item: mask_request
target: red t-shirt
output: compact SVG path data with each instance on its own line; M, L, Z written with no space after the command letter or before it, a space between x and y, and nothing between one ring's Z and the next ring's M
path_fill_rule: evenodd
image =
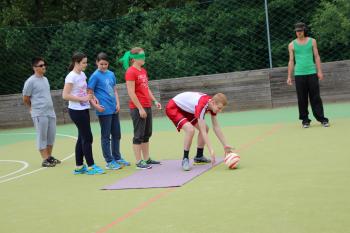
M152 105L151 100L149 94L148 80L147 71L143 68L140 70L132 66L130 67L129 67L125 74L125 80L128 81L135 81L135 93L142 107L151 107ZM129 103L129 107L132 108L137 108L134 103L130 100Z

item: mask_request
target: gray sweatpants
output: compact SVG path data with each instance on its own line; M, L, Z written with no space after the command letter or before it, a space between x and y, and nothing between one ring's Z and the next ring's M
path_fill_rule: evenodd
M40 150L46 149L48 145L53 145L55 140L56 130L56 119L55 117L43 116L37 116L39 117L34 117L32 118L33 120L37 135L37 148Z

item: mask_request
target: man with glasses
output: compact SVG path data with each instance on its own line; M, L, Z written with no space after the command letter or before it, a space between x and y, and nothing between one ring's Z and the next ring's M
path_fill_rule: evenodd
M291 42L288 47L289 53L288 73L287 84L292 86L292 73L294 72L296 89L297 93L299 113L299 119L302 120L302 128L309 128L311 121L308 116L308 100L309 98L314 117L325 127L329 127L329 121L324 115L323 105L320 94L319 80L323 80L323 73L321 67L321 61L317 47L316 40L306 35L306 25L302 22L295 24L296 39Z
M24 104L30 108L30 113L36 129L37 137L37 146L43 160L42 165L44 167L53 167L57 164L61 163L60 161L52 156L52 151L56 133L56 117L51 96L50 90L50 86L48 80L44 75L46 71L47 66L43 58L37 57L32 59L32 67L34 74L29 77L26 81L24 85L23 92L23 100Z

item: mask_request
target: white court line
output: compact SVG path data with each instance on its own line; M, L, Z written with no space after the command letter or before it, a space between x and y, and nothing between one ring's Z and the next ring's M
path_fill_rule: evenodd
M41 168L34 170L30 172L26 173L13 177L0 181L0 184L3 183L13 180L17 179L21 177L29 175L40 171L46 169L48 169L48 167L41 167ZM72 157L75 153L72 153L72 154L61 160L64 161Z
M0 184L3 183L20 178L21 177L25 176L38 172L42 170L47 169L47 167L43 167L38 169L37 169L30 172L26 173L13 177L0 181ZM0 135L35 135L36 133L5 133L0 133ZM56 134L56 135L65 137L72 138L76 140L78 138L71 135L61 134ZM74 156L75 152L62 159L62 161L68 160L69 159L73 156ZM8 174L2 177L8 176L10 175ZM17 170L16 173L18 172ZM22 170L24 170L23 168ZM0 178L2 178L1 176Z
M28 163L24 161L14 160L0 160L0 162L11 162L20 163L24 165L24 166L20 168L20 169L6 175L2 176L0 176L0 180L1 179L5 177L10 176L17 173L21 172L21 171L26 169L29 165Z
M4 136L11 135L36 135L36 133L0 133L0 135ZM56 135L66 137L72 138L76 140L77 140L77 137L71 135L63 134L56 133Z

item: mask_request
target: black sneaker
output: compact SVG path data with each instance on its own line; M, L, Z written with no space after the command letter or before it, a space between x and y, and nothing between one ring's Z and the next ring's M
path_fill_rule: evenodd
M44 159L46 160L43 160L42 165L42 167L55 167L56 165L57 164L50 161L48 159Z
M50 156L47 160L52 163L59 164L61 163L61 161L57 159L52 156Z
M145 162L147 161L141 160L137 163L136 164L136 168L139 169L150 169L153 167Z
M202 164L206 164L211 162L212 161L204 156L199 157L195 156L197 157L194 157L194 164L198 165Z
M302 123L302 127L305 128L309 128L310 127L310 123L306 122L307 123Z
M158 164L162 164L160 163L162 162L153 160L150 158L145 162L148 164L153 164L157 165Z
M330 125L328 121L325 121L321 123L323 127L329 127Z

